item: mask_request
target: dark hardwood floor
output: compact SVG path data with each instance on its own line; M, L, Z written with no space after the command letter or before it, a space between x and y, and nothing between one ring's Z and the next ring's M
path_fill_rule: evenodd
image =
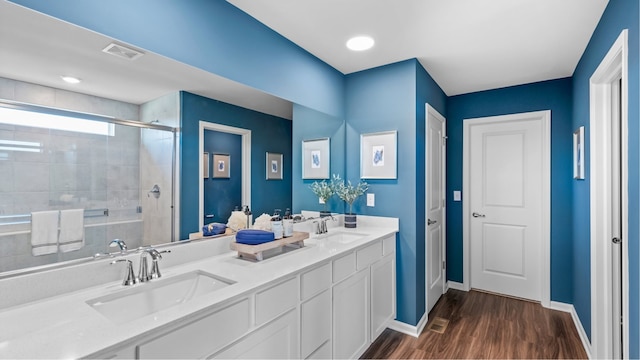
M450 289L436 304L429 315L430 322L437 316L449 320L448 326L443 334L428 330L429 323L418 338L407 335L388 329L377 339L363 355L362 359L427 359L431 358L446 359L517 359L558 359L562 358L587 359L586 354L570 314L544 308L537 303L476 291L465 292Z

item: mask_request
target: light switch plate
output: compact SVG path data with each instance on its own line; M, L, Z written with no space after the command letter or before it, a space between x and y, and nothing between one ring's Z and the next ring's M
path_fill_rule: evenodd
M461 191L457 190L455 191L453 191L453 201L457 201L457 202L461 201Z
M375 194L371 193L367 193L367 206L370 207L374 207L375 205Z

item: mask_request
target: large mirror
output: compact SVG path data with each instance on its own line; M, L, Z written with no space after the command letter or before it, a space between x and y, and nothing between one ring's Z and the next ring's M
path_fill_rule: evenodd
M0 2L0 22L5 35L0 51L0 100L38 105L32 109L65 109L78 114L99 114L100 121L113 127L113 133L99 135L6 124L0 126L0 168L3 174L0 184L0 276L9 276L37 269L47 269L53 263L67 264L71 261L90 261L94 254L118 251L108 245L115 237L129 241L129 248L188 239L188 234L199 230L203 220L200 213L202 152L199 136L201 122L252 130L250 171L244 171L239 179L245 186L244 194L254 194L242 200L257 214L291 206L293 155L292 130L292 103L262 92L141 49L132 49L144 54L135 60L123 59L103 51L112 43L112 39L7 2ZM63 219L62 210L83 209L84 243L80 248L34 256L31 238L31 218L35 212L58 211L57 224ZM265 179L265 153L283 154L283 179ZM73 75L81 78L79 84L71 85L61 82L61 75ZM132 126L118 119L145 122L147 126ZM29 152L34 143L39 145L38 153ZM47 242L46 236L35 244Z

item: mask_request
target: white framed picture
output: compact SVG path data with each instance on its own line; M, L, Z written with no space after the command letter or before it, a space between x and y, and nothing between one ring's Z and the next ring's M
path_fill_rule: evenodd
M230 155L226 154L213 154L213 178L230 178Z
M573 157L574 161L573 168L573 179L583 180L585 179L584 152L584 126L580 126L573 134Z
M387 132L370 133L361 135L360 174L362 179L397 179L397 131L385 131Z
M302 141L302 179L330 179L330 138L320 138L322 139L306 140Z
M283 155L278 153L274 153L266 152L266 180L282 180L283 178L282 163L283 165Z
M210 172L209 165L209 155L208 151L203 153L202 164L202 165L203 178L208 180Z

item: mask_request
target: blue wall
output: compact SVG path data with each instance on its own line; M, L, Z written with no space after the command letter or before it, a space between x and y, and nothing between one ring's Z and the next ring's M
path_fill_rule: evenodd
M628 92L629 106L628 110L629 152L629 232L627 239L629 248L630 322L630 358L640 358L640 335L639 331L640 317L639 289L640 279L639 259L640 255L639 239L640 197L640 176L639 172L640 154L639 75L639 31L640 7L637 0L610 0L608 5L574 73L573 80L573 128L585 126L585 138L589 139L589 79L624 28L629 30L628 44L629 48L628 61L629 73ZM574 247L573 251L574 265L573 287L574 295L574 306L586 331L590 334L591 330L590 247L590 228L586 224L590 224L589 201L589 167L590 155L589 142L586 141L586 181L573 182L573 207Z
M453 202L453 190L462 190L463 124L464 119L543 110L551 110L551 294L551 301L571 303L573 299L572 288L573 269L572 264L572 227L569 225L572 217L572 141L571 78L562 79L450 97L447 106L447 250L447 270L449 279L458 282L463 282L462 219L462 202Z
M226 223L235 207L242 207L242 174L242 139L241 135L227 133L209 130L205 130L203 147L204 151L209 153L209 176L204 179L204 214L213 214L215 218L204 218L204 224L219 222ZM230 156L229 166L230 178L214 178L212 175L216 165L214 158L214 154L226 154Z
M346 178L356 183L360 178L360 134L393 130L398 131L397 152L398 175L396 180L367 180L370 185L369 193L375 194L376 207L366 207L363 201L354 206L354 211L359 214L380 216L400 217L400 232L397 239L397 319L406 323L416 325L425 311L424 254L424 219L417 221L416 209L425 205L417 203L417 185L421 182L424 189L424 108L426 100L434 104L444 113L445 95L416 60L412 59L398 63L347 75L346 88L346 117L347 121L346 138ZM421 236L416 232L421 228Z
M318 199L309 188L309 185L318 180L302 180L302 141L328 137L330 141L330 175L337 174L344 178L345 174L345 123L344 119L326 114L294 103L293 110L293 164L292 173L293 181L292 185L293 191L293 212L298 213L302 210L313 210L317 211L324 210L324 205L319 204ZM332 196L326 207L333 212L344 213L345 203L336 196Z
M263 213L272 213L274 208L286 209L292 206L291 170L292 148L292 126L289 120L261 113L185 92L180 92L182 131L181 144L180 233L180 239L188 238L189 233L198 231L199 215L198 173L200 161L199 148L199 121L204 121L241 128L252 130L251 157L251 181L252 211L256 217ZM283 153L283 180L266 180L266 152Z
M344 104L344 75L224 0L192 0L186 1L164 0L59 0L53 1L31 0L15 0L14 2L127 43L244 84L293 102L339 117L343 116Z

